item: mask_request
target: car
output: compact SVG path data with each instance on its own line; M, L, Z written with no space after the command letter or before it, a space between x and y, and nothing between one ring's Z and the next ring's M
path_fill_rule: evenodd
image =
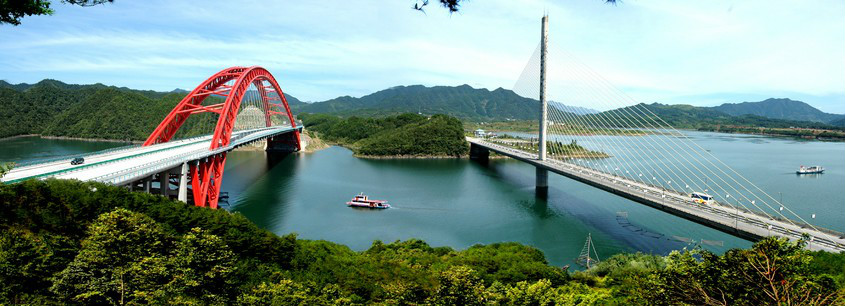
M76 165L83 164L84 162L84 158L80 157L76 157L71 161L71 165Z

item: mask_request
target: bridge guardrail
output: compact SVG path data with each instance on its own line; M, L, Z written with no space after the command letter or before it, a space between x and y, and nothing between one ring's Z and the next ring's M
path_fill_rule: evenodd
M62 156L60 157L53 157L38 159L23 161L25 162L16 163L16 168L21 168L30 166L38 164L50 163L58 161L74 159L71 157ZM139 147L141 144L135 144L131 145L123 146L103 150L80 154L74 155L72 156L79 157L89 157L91 156L117 152L117 151L128 150Z
M208 136L203 136L199 137L190 138L179 141L186 141L186 143L178 145L146 152L131 155L105 161L90 163L67 169L63 169L40 174L8 181L4 183L14 183L35 178L51 177L63 173L73 173L96 166L100 166L143 155L153 153L174 149L193 144L195 142L187 142L189 140L193 141L193 140L202 138Z
M692 205L697 206L698 210L704 210L714 214L733 219L741 220L745 223L752 226L780 232L785 235L795 238L801 238L802 233L797 230L785 226L797 227L801 229L811 229L826 236L812 236L811 243L818 243L827 245L836 249L845 249L845 245L826 238L834 236L840 239L845 238L843 234L832 230L772 215L738 206L728 206L722 203L717 202L710 206ZM621 184L638 192L642 190L647 193L655 193L654 196L684 207L691 206L690 201L686 201L686 194L673 189L668 189L637 181L611 173L607 173L591 168L565 162L553 157L547 160L550 164L566 167L572 171L577 171L582 174L586 174L594 178L617 185ZM472 139L476 142L492 148L531 160L536 158L527 152L512 148L505 145L478 139ZM778 225L771 221L781 222L784 226ZM631 181L626 184L622 181ZM631 184L638 186L632 188Z
M210 137L209 135L204 135L178 140L181 142L187 142L179 145L131 155L115 159L104 161L80 165L72 168L53 171L32 176L25 177L13 180L5 181L5 183L15 183L29 179L38 178L51 177L60 174L72 173L84 170L96 166L100 166L147 154L159 152L182 147L188 145L193 144L195 140ZM139 148L136 146L129 147L126 146L122 147L90 153L84 156L92 156L101 155L105 153L112 153L120 151L126 151ZM259 133L265 131L279 128L279 126L274 126L252 130L249 134ZM239 134L232 139L239 139L240 137L244 137L244 134ZM65 160L67 158L61 158L54 161Z
M112 184L118 184L148 174L171 168L178 164L184 163L186 160L190 161L217 154L234 149L235 146L230 144L229 146L212 151L204 151L198 152L196 151L188 152L169 158L175 162L167 163L162 163L159 161L154 161L122 170L117 173L108 174L93 178L91 180ZM267 128L257 131L259 134L249 133L253 136L248 137L244 142L254 141L259 139L269 137L271 134L260 133L272 128ZM248 135L237 135L232 140L237 140L246 137Z

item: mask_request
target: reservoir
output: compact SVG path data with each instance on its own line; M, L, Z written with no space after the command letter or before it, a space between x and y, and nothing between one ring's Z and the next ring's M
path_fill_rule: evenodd
M696 245L720 253L730 248L749 247L751 243L551 173L548 200L537 199L534 194L534 168L526 164L507 159L493 159L486 166L467 159L362 159L353 157L351 151L340 147L332 147L318 152L276 156L260 151L236 151L228 155L222 190L229 193L228 210L242 214L263 228L278 234L296 232L301 239L321 239L344 244L355 250L366 250L375 239L387 242L416 238L423 239L431 245L463 249L475 244L514 241L540 248L553 265L573 265L589 233L601 259L620 252L639 252L661 254ZM685 131L685 135L735 169L769 194L782 195L785 205L815 225L845 232L845 143L825 142L745 135ZM123 143L94 142L23 137L0 141L0 161L21 161L77 154L127 145ZM347 208L345 202L361 191L373 198L389 200L393 208L385 210ZM794 171L801 165L820 165L826 168L825 174L797 176ZM590 149L600 150L588 141L579 139L578 143Z

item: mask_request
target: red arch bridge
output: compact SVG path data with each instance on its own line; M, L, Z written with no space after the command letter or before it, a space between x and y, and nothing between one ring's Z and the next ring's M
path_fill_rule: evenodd
M279 152L298 152L301 147L299 135L302 129L295 121L281 88L273 76L265 68L254 66L250 67L230 67L211 76L183 98L160 123L143 144L112 149L79 156L71 156L49 160L42 160L20 165L4 176L2 180L10 183L31 179L57 178L104 182L168 196L199 206L217 208L220 197L220 190L227 153L241 146L256 146L258 142L266 140L264 150ZM72 161L81 156L85 162L80 164Z

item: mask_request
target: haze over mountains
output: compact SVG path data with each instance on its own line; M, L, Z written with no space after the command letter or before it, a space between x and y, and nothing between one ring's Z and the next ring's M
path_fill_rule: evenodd
M187 92L179 89L168 92L145 91L99 84L87 85L75 85L47 79L35 84L11 84L0 80L0 116L3 120L0 130L0 137L28 134L117 139L143 139ZM326 113L344 116L382 116L401 113L446 114L466 120L482 121L503 120L534 120L538 117L537 100L522 97L507 89L476 89L467 85L426 87L421 85L391 87L359 98L344 96L321 102L305 103L290 95L286 97L294 112ZM641 104L636 107L646 107L677 128L695 128L704 125L743 125L747 126L824 128L845 127L845 115L825 113L803 102L786 99L769 99L764 101L722 105L715 107L698 107L686 105ZM565 106L562 102L550 102L552 107L582 115L592 115L599 112L591 109Z

